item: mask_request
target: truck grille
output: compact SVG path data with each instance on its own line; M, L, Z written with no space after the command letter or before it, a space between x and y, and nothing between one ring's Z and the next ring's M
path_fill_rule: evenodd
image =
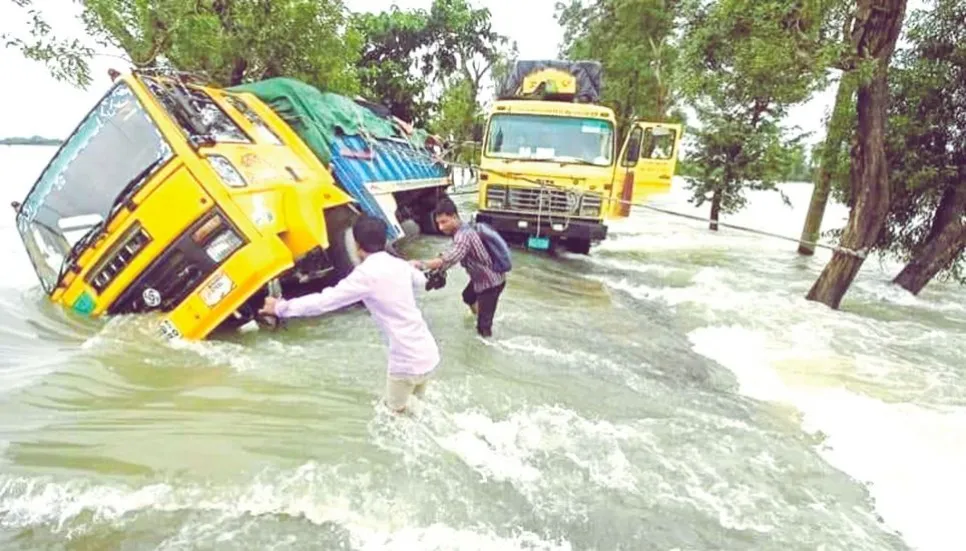
M599 216L602 198L601 194L543 187L510 187L498 185L492 185L487 188L486 198L488 209L556 215L562 215L595 217Z
M226 260L227 256L218 263L208 255L206 247L226 232L234 234L239 244L233 250L239 249L245 242L244 236L215 208L210 214L200 219L190 227L129 286L111 306L107 312L112 315L156 311L168 312L174 309ZM219 230L210 231L213 227Z
M98 293L102 293L115 279L122 270L142 251L147 244L151 242L151 238L139 222L135 221L111 252L105 255L104 259L90 271L85 279Z

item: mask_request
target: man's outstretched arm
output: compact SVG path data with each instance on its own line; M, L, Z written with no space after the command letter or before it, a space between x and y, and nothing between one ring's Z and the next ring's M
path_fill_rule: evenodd
M462 235L458 234L454 237L453 245L446 251L436 258L425 261L413 261L413 265L421 269L425 269L436 270L441 269L446 270L462 260L469 251L469 243Z
M324 289L319 293L314 293L292 299L267 300L263 312L273 314L281 318L316 316L348 306L362 300L369 293L369 288L364 271L357 268L335 286Z

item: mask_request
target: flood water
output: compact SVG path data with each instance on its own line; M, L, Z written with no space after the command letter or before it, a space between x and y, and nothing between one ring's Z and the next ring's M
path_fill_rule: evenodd
M712 550L959 550L966 539L966 474L966 305L961 287L934 283L918 298L888 285L895 268L870 259L837 313L802 298L830 256L825 250L808 259L795 255L795 244L727 230L710 234L704 224L646 211L611 226L611 237L588 256L549 257L518 251L490 343L477 339L459 297L467 275L453 270L447 286L420 299L445 361L414 418L393 418L377 405L386 379L384 345L364 309L290 323L282 330L228 335L197 343L162 343L148 319L85 320L49 303L40 289L8 212L0 218L0 249L6 262L0 297L0 549L205 549ZM794 208L783 206L777 194L756 194L745 212L725 220L797 237L808 204L810 185L788 184ZM22 198L55 149L0 146L2 204ZM443 238L425 237L406 247L407 254L432 255L447 244ZM656 201L663 208L697 214L680 191ZM842 225L846 212L836 205L826 218L826 229Z

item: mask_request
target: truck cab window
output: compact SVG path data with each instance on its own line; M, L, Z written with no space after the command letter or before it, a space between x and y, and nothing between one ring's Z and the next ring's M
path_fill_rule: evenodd
M657 127L645 129L644 138L644 148L641 158L659 160L665 160L670 159L673 152L676 135L674 130Z

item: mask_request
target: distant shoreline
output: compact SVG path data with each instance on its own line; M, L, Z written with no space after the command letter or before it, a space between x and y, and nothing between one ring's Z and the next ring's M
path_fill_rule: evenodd
M46 138L38 136L34 136L30 137L16 137L0 138L0 145L31 145L54 146L58 146L62 144L64 140L52 138Z

